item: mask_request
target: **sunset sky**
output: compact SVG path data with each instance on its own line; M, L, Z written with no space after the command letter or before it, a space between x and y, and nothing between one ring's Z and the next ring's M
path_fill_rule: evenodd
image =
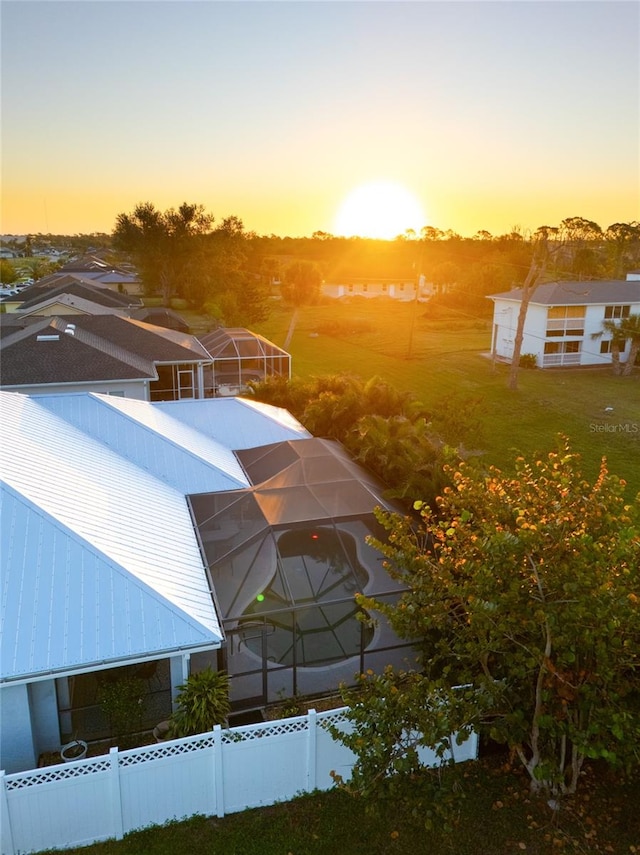
M640 219L640 5L635 2L453 2L211 2L165 2L161 0L73 2L2 2L2 205L0 231L4 234L111 232L118 212L131 211L137 202L150 201L163 210L185 201L202 203L218 219L234 214L256 233L302 237L318 230L345 234L350 226L337 216L351 192L373 182L394 182L415 203L397 212L408 220L397 231L431 225L470 236L482 228L499 235L517 226L525 230L580 215L605 226ZM351 212L351 229L369 230L373 199Z

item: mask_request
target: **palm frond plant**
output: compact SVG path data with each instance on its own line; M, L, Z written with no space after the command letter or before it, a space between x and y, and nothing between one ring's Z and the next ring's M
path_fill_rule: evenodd
M225 671L215 671L209 666L204 670L190 675L185 683L181 685L176 699L177 707L170 717L169 721L171 738L177 738L211 731L216 724L225 724L230 710L229 689L229 677Z

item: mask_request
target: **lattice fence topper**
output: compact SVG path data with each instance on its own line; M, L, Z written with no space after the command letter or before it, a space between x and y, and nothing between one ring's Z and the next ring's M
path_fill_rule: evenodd
M319 726L328 731L331 726L337 725L346 721L346 717L343 710L332 710L318 714L318 722Z
M18 775L5 776L6 790L24 789L42 784L83 777L110 770L111 762L107 755L99 758L88 760L81 760L76 763L47 767L42 770L32 771Z
M310 715L305 715L272 722L261 723L238 728L221 729L219 736L214 732L116 753L118 767L130 767L153 761L192 753L205 749L215 748L218 739L225 745L271 738L289 734L310 731ZM95 758L88 758L74 762L16 774L4 777L7 790L18 790L42 784L88 776L110 770L112 760L108 754ZM336 709L315 714L318 726L326 730L345 721L344 710Z
M309 730L309 722L307 716L304 716L256 725L251 725L246 728L231 729L222 731L222 743L229 744L267 738L274 737L297 732L303 732Z
M189 741L172 741L167 743L144 747L125 752L119 753L118 758L118 764L122 767L134 766L151 761L191 753L202 749L215 747L215 740L213 736L208 735L204 737L190 739Z

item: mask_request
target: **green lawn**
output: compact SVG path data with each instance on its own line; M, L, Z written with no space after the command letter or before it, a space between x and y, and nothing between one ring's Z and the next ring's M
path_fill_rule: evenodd
M622 782L603 769L587 768L581 781L582 791L575 797L566 800L554 814L542 799L532 798L524 775L505 770L497 757L465 765L459 789L460 809L457 826L451 839L425 830L422 817L412 815L411 804L378 802L369 811L366 804L338 791L301 797L288 803L230 815L222 819L201 817L131 834L121 842L107 842L89 847L97 855L173 855L186 852L202 855L413 855L513 855L524 852L534 855L605 853L624 855L640 852L640 782ZM66 850L81 855L88 849Z
M592 479L604 454L611 471L627 479L630 500L640 491L640 369L629 378L614 377L609 369L520 370L517 392L507 390L508 365L494 364L487 355L490 348L490 323L463 317L448 321L429 319L427 306L361 299L350 302L330 301L319 306L303 308L290 348L293 359L293 374L300 377L349 371L366 379L377 374L402 389L411 390L429 407L435 409L443 398L452 395L479 397L483 400L485 434L477 441L488 462L507 470L517 453L530 454L551 449L559 433L568 435L575 451L583 455L585 474ZM280 346L284 341L291 313L277 304L268 320L254 328ZM606 407L613 407L613 413L605 413Z

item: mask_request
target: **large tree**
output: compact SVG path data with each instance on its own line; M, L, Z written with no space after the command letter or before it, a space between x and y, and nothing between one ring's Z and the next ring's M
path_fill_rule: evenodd
M250 275L245 268L248 236L240 219L234 216L226 217L214 229L214 218L200 204L184 203L176 210L172 208L162 212L149 202L138 204L131 214L118 214L113 234L114 247L130 254L136 263L147 293L161 292L165 304L169 304L172 297L184 298L197 307L202 308L217 319L231 325L241 325L265 319L267 312L267 292L258 279Z
M623 480L608 474L604 459L597 479L589 484L582 475L579 460L564 440L558 450L530 462L518 458L513 478L493 469L483 473L462 465L451 473L453 485L444 490L436 511L419 502L420 523L394 515L379 514L390 535L386 543L373 542L385 556L388 572L406 585L407 592L393 605L357 597L363 609L383 612L401 637L415 640L418 657L415 672L362 675L360 694L348 695L354 731L342 739L357 753L353 784L369 790L390 784L392 771L416 771L416 745L449 746L449 734L474 728L507 745L529 776L533 790L553 793L555 798L576 790L585 758L597 758L615 767L640 767L640 503L625 505Z
M171 208L162 213L151 203L138 203L131 214L122 213L117 216L113 234L113 247L130 254L136 263L146 292L153 293L159 290L166 304L175 296L186 296L194 282L202 272L203 236L210 232L214 217L207 213L202 205L184 203L176 210Z

